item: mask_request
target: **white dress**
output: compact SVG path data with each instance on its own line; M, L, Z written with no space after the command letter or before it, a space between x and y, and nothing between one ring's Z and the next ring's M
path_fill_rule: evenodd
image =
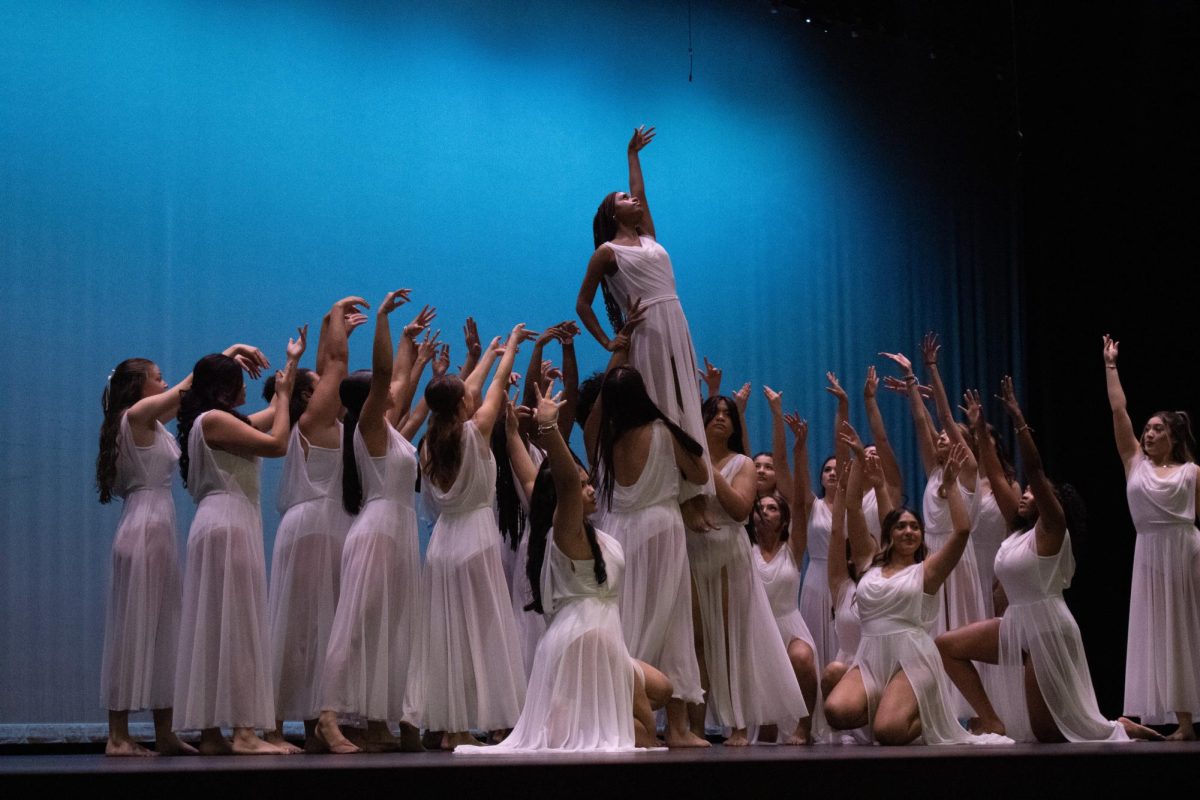
M410 721L409 704L418 698L407 699L410 661L419 642L418 629L420 565L415 499L417 459L414 447L390 425L386 426L387 446L384 456L371 457L359 429L353 434L353 448L363 490L363 505L350 526L341 556L342 569L341 588L326 655L322 691L322 709L369 720Z
M937 612L930 621L930 634L934 636L989 617L981 588L980 573L974 550L969 544L937 595ZM928 478L923 500L923 513L925 525L924 539L930 556L939 551L954 532L947 498L937 496L941 486L942 470L940 466L935 468ZM967 506L972 524L977 517L979 492L967 492L957 481L955 487L960 491Z
M660 410L706 449L706 440L696 379L697 371L694 348L688 324L678 297L671 259L664 248L651 236L641 236L637 246L608 243L617 261L617 272L604 278L623 312L627 314L633 300L638 299L645 316L631 345L628 364L641 374L650 397ZM711 475L703 491L711 495L714 491Z
M694 644L689 569L684 527L677 499L678 477L670 430L660 422L652 423L652 441L643 471L635 483L626 487L614 482L611 507L602 516L611 536L621 544L626 559L626 574L621 590L620 612L626 643L632 656L663 671L673 684L673 697L692 703L704 702Z
M292 427L277 502L282 518L275 538L268 594L268 618L270 627L275 711L280 719L316 719L322 707L320 683L340 588L342 549L352 518L342 507L342 452L340 448L322 448L306 442L298 424ZM303 446L308 443L307 458Z
M1059 729L1068 741L1129 741L1121 723L1104 719L1100 714L1079 629L1062 596L1062 591L1069 587L1075 567L1069 534L1065 536L1059 553L1045 557L1037 555L1036 528L1008 537L1001 545L995 559L995 572L1004 588L1010 603L1001 620L999 635L999 664L1010 678L1002 689L1008 696L1007 705L1025 706L1023 654L1028 652L1043 697Z
M800 569L795 562L790 548L785 541L770 561L765 560L759 547L753 547L754 562L771 606L777 629L786 648L795 638L804 641L816 652L814 639L798 607L801 578Z
M751 545L744 527L746 520L733 520L714 495L708 499L710 515L720 526L714 531L687 534L687 551L700 611L709 686L706 695L708 718L718 726L739 729L757 725L793 722L810 715L785 648L772 628L773 611L751 553ZM720 470L729 483L749 459L735 453ZM723 604L723 584L727 589L728 607Z
M841 584L838 589L834 613L834 621L838 635L839 649L834 660L844 664L850 664L861 641L862 631L861 622L856 601L857 587L853 580L846 578Z
M541 575L541 593L549 626L538 644L524 708L512 732L497 747L458 747L455 754L482 755L513 753L570 753L623 752L635 750L633 700L635 665L624 643L619 612L619 590L625 565L621 547L611 536L595 531L606 568L606 582L596 583L593 560L571 560L554 544L553 529L547 532L546 552Z
M195 419L188 438L189 463L188 489L198 504L188 537L183 596L183 608L174 697L174 727L179 730L231 727L273 728L275 724L266 605L267 593L261 512L258 458L246 458L208 447L203 431L204 412Z
M828 582L829 543L832 525L832 510L823 499L817 498L813 504L808 525L807 548L808 564L800 593L799 608L816 644L814 652L818 669L823 669L835 656L839 649Z
M1012 739L994 734L972 735L959 725L952 710L951 684L944 670L941 658L927 627L938 614L938 596L923 593L924 563L920 562L900 570L890 577L885 577L880 567L871 567L857 586L857 600L862 626L862 638L852 666L860 670L867 697L869 718L873 720L884 690L893 676L902 669L911 684L917 699L922 730L919 740L926 744L1012 744Z
M1124 713L1139 716L1144 724L1173 724L1177 710L1200 715L1200 533L1195 526L1195 490L1199 467L1190 461L1163 477L1157 476L1149 459L1139 452L1131 466L1127 481L1127 495L1130 512L1137 532L1133 565L1126 662Z
M998 550L1010 532L1008 524L1000 510L993 491L989 490L979 492L978 514L973 517L970 538L970 545L975 557L979 578L981 592L986 616L990 618L995 616L993 596L993 587L995 575L994 564Z
M153 442L148 447L137 447L126 416L122 417L117 436L117 471L112 493L123 499L122 515L113 542L111 584L107 607L101 683L101 704L106 709L118 711L166 708L171 707L181 608L181 581L171 480L180 454L175 440L160 423L156 423Z
M426 730L454 731L510 729L516 722L525 699L526 679L510 598L499 551L502 544L492 509L497 471L492 451L472 421L463 424L461 466L450 489L442 491L425 475L422 482L441 510L428 545L421 581L423 655L418 673Z

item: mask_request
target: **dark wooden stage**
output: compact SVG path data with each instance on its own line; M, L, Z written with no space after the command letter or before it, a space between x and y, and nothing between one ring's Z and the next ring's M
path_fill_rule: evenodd
M1200 743L1132 743L1112 744L919 747L818 746L811 748L764 746L585 757L464 757L441 753L376 755L113 759L97 754L33 755L10 749L0 759L0 795L6 798L114 793L121 797L282 796L311 797L322 791L341 798L359 790L395 792L430 790L434 796L616 798L652 791L658 797L753 797L781 791L799 797L1072 797L1088 791L1107 798L1126 791L1141 794L1149 777L1160 788L1191 785L1199 761Z

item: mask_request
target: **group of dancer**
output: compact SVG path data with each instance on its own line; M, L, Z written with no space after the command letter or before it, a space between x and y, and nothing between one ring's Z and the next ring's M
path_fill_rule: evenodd
M995 743L1159 738L1151 728L1099 713L1079 631L1061 595L1072 578L1071 531L1080 532L1077 495L1047 478L1010 378L1001 381L1002 403L1014 427L1027 486L1022 493L976 391L964 394L965 423L957 422L938 370L939 342L930 334L920 345L927 387L901 353L881 353L899 372L881 379L868 367L863 393L873 445L866 445L850 421L848 394L830 372L836 452L821 465L819 490L810 488L806 420L783 411L782 393L763 387L772 422L771 450L750 457L746 420L751 386L723 396L719 368L699 370L669 257L656 238L638 158L655 130L638 128L627 146L630 190L607 195L593 219L595 248L577 299L576 316L612 357L603 371L579 383L570 320L535 333L520 325L484 346L468 318L463 365L451 372L449 349L430 328L437 310L426 304L394 341L389 317L410 299L407 288L391 292L375 306L370 370L349 372L349 334L368 321L369 302L354 295L335 302L321 322L314 370L302 368L308 326L287 344L285 366L265 382L266 409L245 416L245 379L270 369L262 351L242 343L198 360L191 375L170 388L153 361L131 358L116 366L105 387L97 475L101 503L121 496L125 505L114 544L102 677L111 755L149 755L128 733L130 711L153 709L158 754L196 753L175 732L199 730L201 754L299 752L282 734L285 719L305 722L305 752L418 751L426 744L460 752L617 752L640 748L709 746L705 730L722 728L726 747L761 742ZM1117 343L1105 336L1104 354L1117 443L1128 477L1130 507L1137 529L1125 711L1148 724L1177 723L1176 738L1194 738L1192 716L1200 707L1200 536L1196 528L1197 472L1186 414L1160 411L1135 435L1116 371ZM907 396L927 477L921 512L904 507L903 477L875 397L880 386ZM261 457L284 458L270 581L265 566L258 474ZM197 505L180 569L171 485L175 465ZM509 396L518 349L533 341L521 403ZM418 547L419 512L436 519L423 564ZM612 334L591 310L597 289L603 291ZM583 430L584 459L566 444L575 424ZM561 366L542 359L551 341L561 344ZM432 374L418 403L412 403L427 367Z

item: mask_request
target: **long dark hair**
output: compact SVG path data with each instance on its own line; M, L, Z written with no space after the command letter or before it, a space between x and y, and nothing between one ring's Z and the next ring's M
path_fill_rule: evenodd
M890 511L881 522L881 548L872 561L871 566L882 566L887 564L890 560L893 548L891 533L904 513L909 513L915 518L922 535L921 544L914 555L914 562L921 562L926 558L928 551L925 535L925 527L921 517L917 512L909 508L901 506Z
M541 591L541 573L547 545L548 533L552 525L557 502L557 495L548 457L540 466L530 500L528 555L526 566L526 577L530 584L532 600L523 610L544 614ZM598 585L607 582L606 566L594 527L585 517L582 524L593 558L593 572Z
M598 249L602 245L613 240L617 235L619 228L615 218L617 192L610 192L601 202L593 219L594 248ZM614 333L620 331L625 321L621 307L612 293L606 278L602 277L600 282L608 317Z
M451 374L435 377L427 384L424 396L430 415L421 455L421 469L438 488L451 486L458 473L462 459L462 423L459 419L459 406L465 395L465 385L461 379Z
M711 396L703 402L701 409L703 425L706 427L717 414L721 403L725 403L725 412L731 421L731 431L727 445L731 451L745 455L746 451L740 416L736 405L732 399L726 396Z
M339 385L339 397L346 410L343 425L342 458L343 462L342 477L342 495L343 507L350 515L356 515L361 509L363 494L362 484L353 446L353 437L358 424L362 408L369 393L372 373L368 370L358 370L345 377Z
M498 514L498 525L502 538L507 541L512 550L517 551L526 516L518 494L508 450L506 415L500 414L497 419L492 431L490 445L497 466L496 475L496 499Z
M704 452L702 445L665 416L649 396L640 373L632 367L622 366L614 369L606 375L601 391L602 413L598 444L599 456L596 468L602 467L600 494L609 509L615 483L614 446L626 432L658 420L663 422L677 442L689 453L698 457ZM597 477L593 469L592 478Z
M313 393L315 384L314 378L315 372L306 368L296 368L294 382L289 404L289 414L290 426L294 427L305 411ZM275 375L273 374L265 380L262 392L263 399L269 403L273 400L275 392Z
M222 410L249 424L249 419L235 409L244 384L242 369L234 359L221 353L214 353L202 357L194 366L191 388L182 393L180 407L177 414L177 437L181 452L179 464L183 484L186 486L190 461L188 445L189 435L196 417L209 410Z
M141 399L146 378L155 362L142 358L130 358L119 363L111 373L101 398L104 415L99 437L99 448L96 463L96 486L101 504L108 504L111 500L117 473L118 447L117 438L122 417L126 410Z
M1186 411L1169 411L1164 410L1153 413L1150 417L1159 417L1170 432L1172 443L1170 456L1173 461L1183 464L1194 460L1194 454L1196 447L1189 415ZM1139 444L1144 450L1143 437L1139 437Z

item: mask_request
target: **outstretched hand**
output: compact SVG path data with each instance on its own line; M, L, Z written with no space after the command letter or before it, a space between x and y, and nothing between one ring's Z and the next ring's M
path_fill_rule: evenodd
M436 308L428 305L425 305L413 320L404 327L403 335L411 339L415 339L423 330L427 329L432 321L436 316ZM435 334L434 339L438 338ZM437 334L440 335L440 329Z
M807 421L799 416L797 412L783 415L783 419L793 434L796 446L802 446L806 443L806 439L808 431L808 425Z
M647 146L654 138L656 134L655 128L652 126L648 128L643 125L634 130L628 146L629 153L636 153Z
M911 362L903 353L896 353L880 352L879 355L892 361L900 367L904 378L914 375Z
M537 404L534 415L539 431L544 428L550 428L557 425L559 410L565 402L562 398L562 391L552 395L554 382L552 380L544 393L540 386L534 386Z
M1016 397L1013 380L1010 376L1006 375L1002 378L1001 385L1001 394L999 398L1002 402L1006 411L1014 421L1022 419L1023 415Z
M848 403L848 395L840 384L835 374L831 371L827 371L826 378L829 384L824 390L836 397L839 403Z
M443 376L448 371L450 364L450 347L448 343L443 343L440 347L432 363L432 372L435 377Z
M876 398L879 382L874 365L870 365L867 369L863 392L865 400Z
M481 344L476 323L472 317L468 316L466 320L463 328L466 350L469 358L478 359L481 354Z
M744 415L747 405L751 389L751 384L747 381L741 388L734 392L732 396L735 404L742 415Z
M304 326L297 328L298 338L294 340L289 338L286 350L287 361L293 363L298 363L306 349L307 341L307 332L308 326L306 323Z
M1115 367L1117 362L1119 346L1119 342L1115 340L1108 334L1104 334L1102 338L1103 340L1103 356L1106 367Z
M363 313L345 314L344 319L346 335L348 337L359 327L366 323L368 317Z
M848 421L842 420L839 431L839 439L850 447L858 458L865 458L865 446L860 436L854 427Z
M699 378L705 384L707 391L709 397L719 396L723 373L720 368L712 364L706 356L703 358L704 370L697 370Z
M949 450L943 470L942 483L943 487L952 487L957 479L959 474L967 459L969 452L965 444L957 441Z
M417 345L417 359L422 365L429 362L435 358L440 345L438 338L440 335L440 330L433 332L427 329L423 338Z
M964 413L971 428L977 432L986 430L986 423L983 412L980 395L978 390L971 389L965 391L963 397L963 405L959 407Z
M412 289L403 288L388 293L380 305L377 311L377 315L389 315L390 313L408 302Z
M763 385L763 393L767 400L771 412L773 416L778 416L782 415L782 392L776 392L768 386Z
M232 345L224 350L223 354L234 359L245 372L255 379L259 378L263 370L270 368L270 363L259 348L241 343Z
M932 369L937 367L938 355L942 346L938 342L938 338L937 334L931 331L926 333L922 340L921 347L924 362L927 367Z

